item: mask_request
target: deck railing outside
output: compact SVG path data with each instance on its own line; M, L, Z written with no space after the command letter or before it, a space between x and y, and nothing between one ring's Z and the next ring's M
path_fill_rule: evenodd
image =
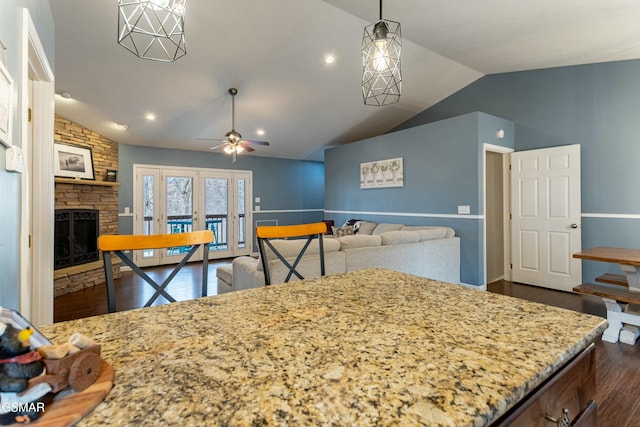
M228 250L228 236L227 232L228 226L228 216L224 214L206 215L205 225L206 229L212 230L214 235L214 242L209 245L209 251ZM168 216L166 233L180 233L193 231L193 224L192 217L187 215L182 216L178 215ZM244 214L240 214L238 228L239 228L238 247L244 247L245 243L245 223L246 219ZM153 217L149 216L144 216L144 234L154 234L153 225ZM179 248L169 248L169 254L179 254L188 252L191 247L183 247Z

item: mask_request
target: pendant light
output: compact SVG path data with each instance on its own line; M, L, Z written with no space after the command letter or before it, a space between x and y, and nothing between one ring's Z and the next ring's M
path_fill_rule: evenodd
M186 5L186 0L118 0L118 43L140 58L164 62L172 62L185 55L186 51L184 27L184 17Z
M363 97L365 105L372 105L381 106L398 102L401 94L401 66L400 62L401 56L401 30L400 23L382 19L382 0L380 0L380 17L378 21L364 28L362 44L362 55L363 65L362 88Z

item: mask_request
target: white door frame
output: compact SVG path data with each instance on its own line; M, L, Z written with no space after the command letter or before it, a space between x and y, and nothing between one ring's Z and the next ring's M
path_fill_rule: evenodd
M245 188L245 219L246 223L245 238L245 248L237 248L237 243L234 236L229 242L231 247L232 242L235 248L228 253L222 253L215 251L208 252L211 260L213 255L217 257L232 257L251 254L252 249L253 231L252 226L253 220L251 207L253 199L252 193L253 179L253 171L249 170L243 170L212 168L199 168L163 165L133 164L134 187L133 196L133 228L134 234L142 234L143 230L140 226L141 222L138 216L138 207L141 202L141 198L140 183L136 180L140 170L145 169L158 171L158 177L164 177L166 171L170 170L176 172L195 173L198 181L204 177L217 174L223 175L228 174L231 176L229 189L234 195L237 191L237 183L236 178L241 176L247 180ZM229 229L227 233L235 235L238 223L238 215L234 213L234 216L229 218ZM232 211L236 212L238 203L234 196L229 202L233 207ZM157 215L164 214L164 208L160 208L156 213ZM140 254L136 254L136 262L147 265L138 258ZM194 199L194 210L199 201ZM164 199L156 201L161 204L165 203ZM197 206L197 210L202 210L204 207ZM163 182L159 182L158 187L165 184ZM164 262L160 256L160 265ZM196 187L196 183L194 181L194 191Z
M29 169L29 162L25 162L25 169L21 178L20 268L20 312L34 324L49 324L53 322L53 270L54 188L53 174L54 102L54 74L49 63L28 9L24 8L22 14L21 55L20 85L18 90L21 144L25 159L31 158L32 170ZM32 144L38 148L29 153L29 82L33 80L33 107L32 111L33 129Z
M504 263L505 280L510 281L511 277L510 260L511 260L510 239L510 224L509 220L510 204L509 160L507 154L514 152L514 149L496 145L484 143L482 150L483 192L483 260L484 270L483 285L487 285L487 235L486 225L487 217L486 213L487 199L487 195L486 180L487 176L486 163L486 152L493 152L503 154L502 158L503 172L503 198L504 220L503 226L504 240L504 252L505 256Z

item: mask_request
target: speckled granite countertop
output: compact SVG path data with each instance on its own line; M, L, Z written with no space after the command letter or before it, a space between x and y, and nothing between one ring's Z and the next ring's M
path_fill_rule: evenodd
M79 425L189 425L298 425L484 426L491 423L600 334L606 326L605 319L381 269L368 269L335 276L256 289L55 324L39 329L54 342L64 342L74 331L92 336L102 344L102 357L114 366L117 380L108 397Z

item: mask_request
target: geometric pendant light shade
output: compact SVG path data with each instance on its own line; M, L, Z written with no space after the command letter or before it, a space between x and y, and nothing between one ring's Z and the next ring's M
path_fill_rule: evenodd
M186 0L118 0L118 43L142 59L146 59L165 62L172 62L186 54L184 26L184 17L186 6Z
M365 27L362 42L362 57L363 65L362 88L363 97L365 105L373 105L380 106L398 102L401 94L401 50L402 44L400 23L382 19L382 0L380 0L380 20L375 23Z

